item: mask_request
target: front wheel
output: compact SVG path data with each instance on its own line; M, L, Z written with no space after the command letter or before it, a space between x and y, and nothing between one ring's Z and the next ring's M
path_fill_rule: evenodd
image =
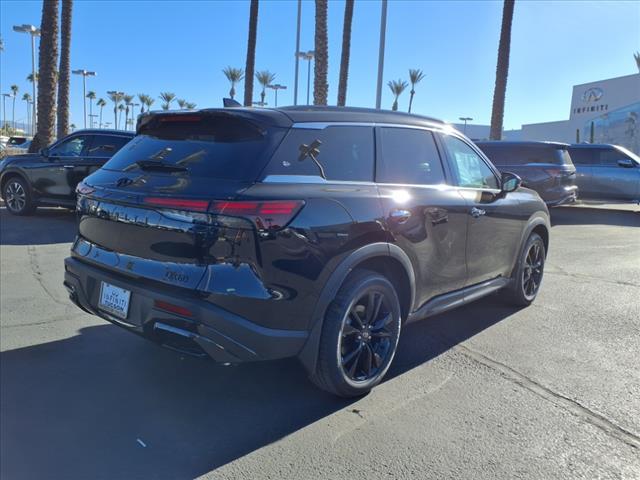
M28 186L22 178L15 176L7 181L4 187L3 195L8 211L15 215L30 215L35 209Z
M401 327L401 312L399 300L393 285L383 276L369 270L356 270L347 279L340 289L335 299L327 310L321 336L316 373L312 377L312 381L322 389L342 397L352 397L366 394L381 381L389 368L396 351Z
M508 291L508 299L514 304L518 306L528 306L534 301L537 295L542 281L546 256L544 241L538 234L532 233L528 239L522 252L516 270L514 274L513 283Z

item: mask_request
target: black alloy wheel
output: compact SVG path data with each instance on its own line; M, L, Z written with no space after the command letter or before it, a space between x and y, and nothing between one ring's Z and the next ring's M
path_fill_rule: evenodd
M18 177L13 177L7 181L4 187L3 197L10 213L17 215L26 215L32 212L34 208L33 207L28 188L23 180Z

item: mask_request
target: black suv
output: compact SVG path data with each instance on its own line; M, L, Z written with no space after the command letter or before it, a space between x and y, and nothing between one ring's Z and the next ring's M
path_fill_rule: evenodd
M75 188L81 180L98 169L135 135L131 132L96 129L77 131L51 145L38 153L10 156L0 161L0 191L10 213L17 215L26 215L32 213L38 205L71 207L75 206Z
M549 207L575 202L578 194L578 188L576 184L576 169L568 152L568 144L554 142L532 141L481 141L475 143L489 158L500 171L506 171L514 173L521 177L523 185L536 191Z
M403 324L473 301L498 290L517 305L528 305L537 296L549 241L549 212L536 193L521 187L518 176L500 173L466 137L437 120L405 114L363 109L320 107L289 107L271 110L239 108L145 114L138 119L138 136L78 187L79 233L65 262L65 284L71 299L82 309L171 348L226 364L298 356L317 385L340 396L355 396L367 392L382 379L392 361Z

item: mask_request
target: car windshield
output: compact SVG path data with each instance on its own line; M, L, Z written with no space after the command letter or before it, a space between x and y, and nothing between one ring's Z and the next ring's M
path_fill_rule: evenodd
M140 134L118 152L104 165L103 169L120 171L147 170L154 165L154 172L177 175L193 175L210 178L254 181L285 134L285 129L277 128L264 128L246 120L232 115L195 115L160 115L142 127Z
M620 146L615 145L614 148L633 160L638 164L640 164L640 156L639 156L632 152L621 146Z

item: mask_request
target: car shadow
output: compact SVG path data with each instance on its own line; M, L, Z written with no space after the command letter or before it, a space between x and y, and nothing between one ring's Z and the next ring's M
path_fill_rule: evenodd
M294 360L248 364L235 367L217 366L210 362L183 357L138 338L114 326L104 325L82 328L78 335L62 340L0 352L0 457L0 477L16 479L27 478L145 478L168 479L197 477L277 440L350 405L354 400L339 399L316 389L308 380L302 367ZM490 297L462 309L406 326L401 345L387 380L429 361L452 347L509 316L513 311Z
M640 212L619 210L591 208L577 207L560 207L551 209L550 215L552 227L560 225L598 225L621 226L640 226Z
M0 245L35 245L65 243L72 242L77 230L75 213L69 210L60 208L38 208L33 215L23 216L16 216L9 213L4 205L0 209Z

